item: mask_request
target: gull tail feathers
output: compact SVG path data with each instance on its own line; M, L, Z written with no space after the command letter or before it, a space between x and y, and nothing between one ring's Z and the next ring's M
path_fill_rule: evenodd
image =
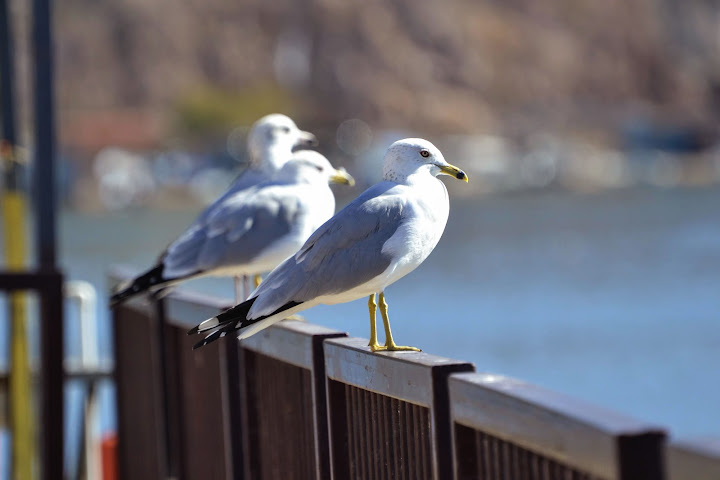
M193 350L211 343L225 336L229 333L238 330L242 330L257 324L263 323L263 327L270 326L273 322L263 322L271 317L275 317L277 321L285 317L278 315L299 305L301 302L289 302L268 315L252 319L247 318L248 312L258 297L254 297L246 301L229 309L215 317L208 319L187 332L188 335L212 331L204 339L193 346ZM251 333L255 333L263 328L257 328Z
M169 280L163 278L163 264L159 264L136 278L118 286L116 290L110 298L110 306L114 306L132 297L145 292L154 287L160 286L169 282Z
M246 319L248 312L258 297L253 297L221 313L215 317L213 317L202 322L188 331L186 335L191 335L199 333L203 333L214 329L236 323L240 319Z

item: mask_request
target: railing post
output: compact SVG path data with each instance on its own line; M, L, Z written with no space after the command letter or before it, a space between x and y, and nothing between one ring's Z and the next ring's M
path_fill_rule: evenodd
M283 321L240 342L241 369L238 383L241 387L241 400L243 407L243 425L244 469L246 478L257 479L302 478L321 480L329 478L329 467L325 377L325 360L323 354L323 341L330 338L345 337L345 333L298 321Z
M181 469L181 458L179 454L181 429L178 420L180 408L177 403L182 400L178 393L179 372L175 360L177 355L175 344L169 340L168 329L164 301L163 297L151 297L154 309L154 327L156 331L159 366L160 394L160 402L162 406L164 443L165 449L163 456L165 462L167 475L174 478L179 476Z
M240 426L237 410L243 408L237 401L235 390L238 379L231 374L238 371L238 358L233 353L234 339L228 338L196 351L191 348L198 338L186 335L186 331L201 320L215 315L229 306L230 301L190 293L178 288L165 297L165 339L167 346L167 372L169 377L167 405L169 421L173 423L171 451L171 457L177 459L177 474L179 478L242 478L242 470L238 469L237 453L241 449L236 442Z
M325 349L332 478L337 480L385 474L410 478L444 480L452 477L451 435L448 399L448 377L453 373L474 371L471 363L452 360L423 353L392 352L372 353L363 338L326 339Z
M450 392L451 421L455 432L453 442L456 480L472 479L478 476L541 479L545 470L553 471L557 478L589 478L607 480L665 480L663 450L665 435L661 429L542 388L509 378L487 374L460 374L452 376L449 382ZM504 460L498 463L499 455Z
M666 480L664 451L665 447L665 433L658 431L648 431L648 432L629 434L621 434L618 438L618 464L619 476L621 480Z
M165 417L161 391L162 379L160 375L160 355L158 347L158 331L155 327L150 303L143 299L134 299L113 308L113 315L115 362L115 378L117 402L118 458L119 478L127 479L136 478L166 478L166 459Z

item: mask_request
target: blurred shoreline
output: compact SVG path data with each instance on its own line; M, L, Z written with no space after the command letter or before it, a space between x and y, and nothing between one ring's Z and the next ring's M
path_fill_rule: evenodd
M591 193L648 186L660 188L703 187L720 184L720 145L696 151L664 151L644 145L631 145L621 150L563 139L547 134L537 134L520 143L506 138L483 135L438 136L434 141L448 160L460 166L470 175L470 185L449 185L453 196L477 197L518 192L551 190L582 193ZM225 144L202 152L178 149L163 151L136 151L115 147L102 148L89 162L64 157L65 206L80 211L106 211L126 208L191 209L206 205L219 196L245 165L243 136L233 131ZM359 182L353 192L337 191L341 202L353 197L370 185L380 180L382 160L386 146L398 138L413 136L412 132L372 131L364 122L355 119L353 131L340 127L326 148L320 148L334 163L346 166Z

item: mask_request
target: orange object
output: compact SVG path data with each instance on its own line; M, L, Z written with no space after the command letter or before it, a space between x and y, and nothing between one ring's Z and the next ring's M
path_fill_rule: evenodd
M103 438L101 445L102 475L102 480L115 480L119 479L118 470L117 453L118 441L116 433L111 433Z

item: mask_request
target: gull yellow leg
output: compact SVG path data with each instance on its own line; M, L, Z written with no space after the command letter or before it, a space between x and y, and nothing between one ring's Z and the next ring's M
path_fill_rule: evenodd
M254 277L254 287L257 288L260 284L262 280L262 279L261 275L257 274Z
M383 320L386 337L386 342L383 350L394 351L422 351L418 348L409 346L399 346L395 344L390 327L387 304L385 300L384 292L379 293L379 304L381 315Z
M368 301L368 305L370 320L370 340L368 344L372 352L385 349L385 347L380 346L377 339L376 320L376 316L377 304L375 300L376 294L371 294Z

